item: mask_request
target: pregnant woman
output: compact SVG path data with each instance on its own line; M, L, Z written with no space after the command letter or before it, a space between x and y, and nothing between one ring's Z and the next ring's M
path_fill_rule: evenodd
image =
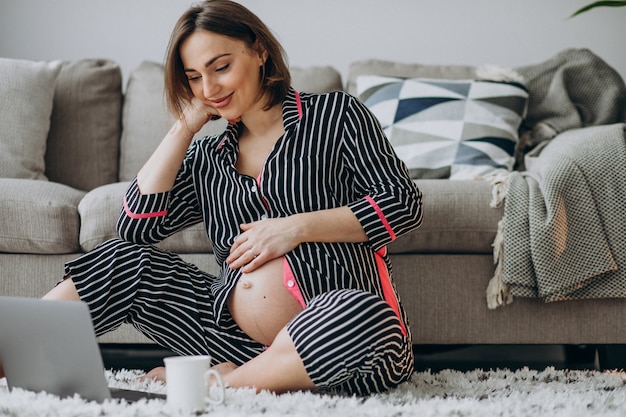
M171 37L165 67L166 95L177 121L127 190L117 226L121 238L111 240L66 265L64 279L45 298L82 300L88 304L98 336L128 322L157 343L182 355L211 354L227 385L279 392L298 390L340 391L362 395L384 391L408 379L414 369L410 328L393 283L386 245L402 234L418 227L421 221L421 195L409 177L405 166L397 157L374 117L360 102L346 93L310 94L293 90L282 47L264 24L242 5L226 0L212 0L189 9L178 21ZM215 277L152 245L178 231L202 221L221 270ZM216 118L226 118L230 123L224 133L191 142L196 131ZM163 368L156 368L147 377L164 379Z

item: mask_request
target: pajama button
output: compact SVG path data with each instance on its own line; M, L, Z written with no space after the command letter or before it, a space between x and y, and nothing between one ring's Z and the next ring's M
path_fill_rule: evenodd
M259 218L261 218L261 220L263 220L267 219L267 215L263 215Z
M251 187L251 191L253 192L257 192L257 187L258 186L254 185Z
M293 280L288 280L287 282L287 286L291 288L294 287L295 283Z

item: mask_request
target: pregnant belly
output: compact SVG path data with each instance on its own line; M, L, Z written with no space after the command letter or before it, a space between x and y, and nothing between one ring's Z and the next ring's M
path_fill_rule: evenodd
M267 263L251 273L243 274L236 286L231 293L228 300L228 307L232 316L240 328L249 336L256 341L266 345L271 345L278 332L294 317L302 310L301 304L286 290L284 283L283 258L278 258Z

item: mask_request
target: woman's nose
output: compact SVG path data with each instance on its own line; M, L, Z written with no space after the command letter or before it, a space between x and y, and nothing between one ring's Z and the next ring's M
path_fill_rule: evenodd
M216 97L216 93L219 91L219 87L217 84L206 78L204 78L203 81L203 95L205 99L211 99Z

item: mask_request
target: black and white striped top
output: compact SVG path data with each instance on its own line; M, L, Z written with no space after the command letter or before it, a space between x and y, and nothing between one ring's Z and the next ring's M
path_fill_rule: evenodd
M382 295L380 261L390 274L392 268L384 247L398 236L418 227L422 220L421 194L411 179L403 162L397 157L374 116L355 98L343 92L323 94L301 94L291 89L283 104L283 119L285 132L272 149L258 178L239 174L235 168L240 125L229 125L223 134L195 141L190 147L171 192L141 195L134 180L126 193L124 206L117 225L121 238L138 243L155 243L191 224L203 221L214 248L216 260L221 267L221 274L210 284L216 298L215 313L219 320L228 296L241 274L240 270L231 270L224 262L242 223L348 205L360 221L369 239L367 243L304 243L285 255L306 303L317 294L340 288L361 289Z

